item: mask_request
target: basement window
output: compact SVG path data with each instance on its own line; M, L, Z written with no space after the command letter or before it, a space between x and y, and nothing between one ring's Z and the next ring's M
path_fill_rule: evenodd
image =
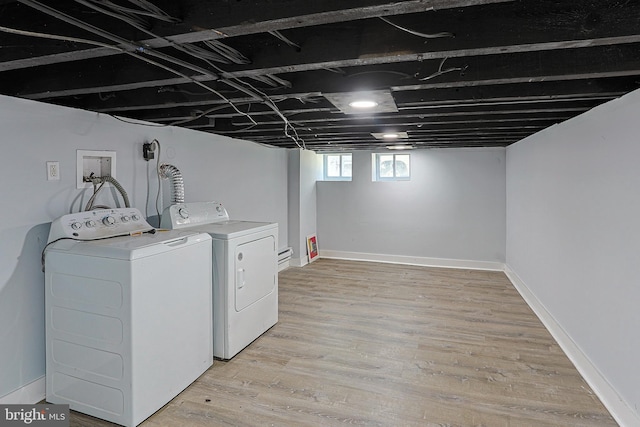
M377 153L373 155L373 181L403 181L410 180L410 154L381 154Z
M323 179L327 181L352 181L352 153L343 153L333 154L323 154Z

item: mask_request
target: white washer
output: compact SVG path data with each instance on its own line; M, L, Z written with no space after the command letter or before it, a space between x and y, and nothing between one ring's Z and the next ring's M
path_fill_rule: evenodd
M212 365L211 290L211 239L208 234L184 231L155 232L136 208L91 211L63 216L52 223L45 259L46 360L46 400L51 403L68 404L71 409L126 426L136 426L172 399Z
M161 227L165 228L198 230L210 234L213 240L213 344L214 357L222 359L230 359L278 322L278 270L277 259L278 237L278 223L229 220L228 211L218 202L197 202L170 206L163 212Z

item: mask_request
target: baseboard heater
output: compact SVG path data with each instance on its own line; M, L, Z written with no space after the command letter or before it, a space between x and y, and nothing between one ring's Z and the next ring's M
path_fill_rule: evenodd
M278 253L278 265L281 265L288 262L291 258L293 254L293 251L291 247L286 247L288 248L281 249Z

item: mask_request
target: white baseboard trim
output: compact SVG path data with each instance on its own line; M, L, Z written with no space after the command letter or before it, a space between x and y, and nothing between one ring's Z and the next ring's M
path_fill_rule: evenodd
M290 264L290 266L297 267L302 267L308 264L308 259L306 256L302 258L291 258L289 262Z
M35 404L45 399L46 395L46 390L45 375L24 386L19 389L4 396L0 397L0 404Z
M320 250L319 253L320 258L325 258L364 261L401 264L434 267L481 270L504 271L504 264L499 262L465 260L419 257L394 255L352 252L328 250Z
M521 279L506 265L504 271L516 289L558 343L561 348L613 417L622 427L631 427L640 426L640 415L634 411L626 403L579 347L572 339Z

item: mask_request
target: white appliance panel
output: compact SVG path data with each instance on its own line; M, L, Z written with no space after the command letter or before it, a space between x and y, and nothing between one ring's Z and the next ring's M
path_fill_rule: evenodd
M278 319L278 223L230 220L226 210L219 202L194 202L174 205L164 210L162 218L162 227L171 229L190 230L207 233L212 237L213 253L213 347L214 357L222 359L230 359L276 323Z
M234 261L235 259L235 311L239 312L271 293L274 292L276 284L276 278L274 274L274 263L273 254L276 249L276 243L273 235L240 244L235 247Z
M278 322L278 303L277 258L276 242L278 242L277 225L266 230L234 239L223 239L213 238L213 252L214 266L213 277L214 299L214 315L213 319L214 333L214 357L222 359L230 359L270 328ZM243 267L237 267L239 249L248 243L248 258L243 254ZM238 289L238 268L244 268L244 289ZM249 261L257 261L260 266L256 269ZM259 255L255 254L258 250L264 252ZM260 242L252 247L251 242ZM248 292L244 293L245 287Z
M212 287L212 249L210 235L178 232L137 237L119 237L108 241L80 242L62 241L52 244L46 253L45 277L46 341L46 400L52 403L69 404L71 409L126 426L136 426L158 410L192 382L212 364Z

